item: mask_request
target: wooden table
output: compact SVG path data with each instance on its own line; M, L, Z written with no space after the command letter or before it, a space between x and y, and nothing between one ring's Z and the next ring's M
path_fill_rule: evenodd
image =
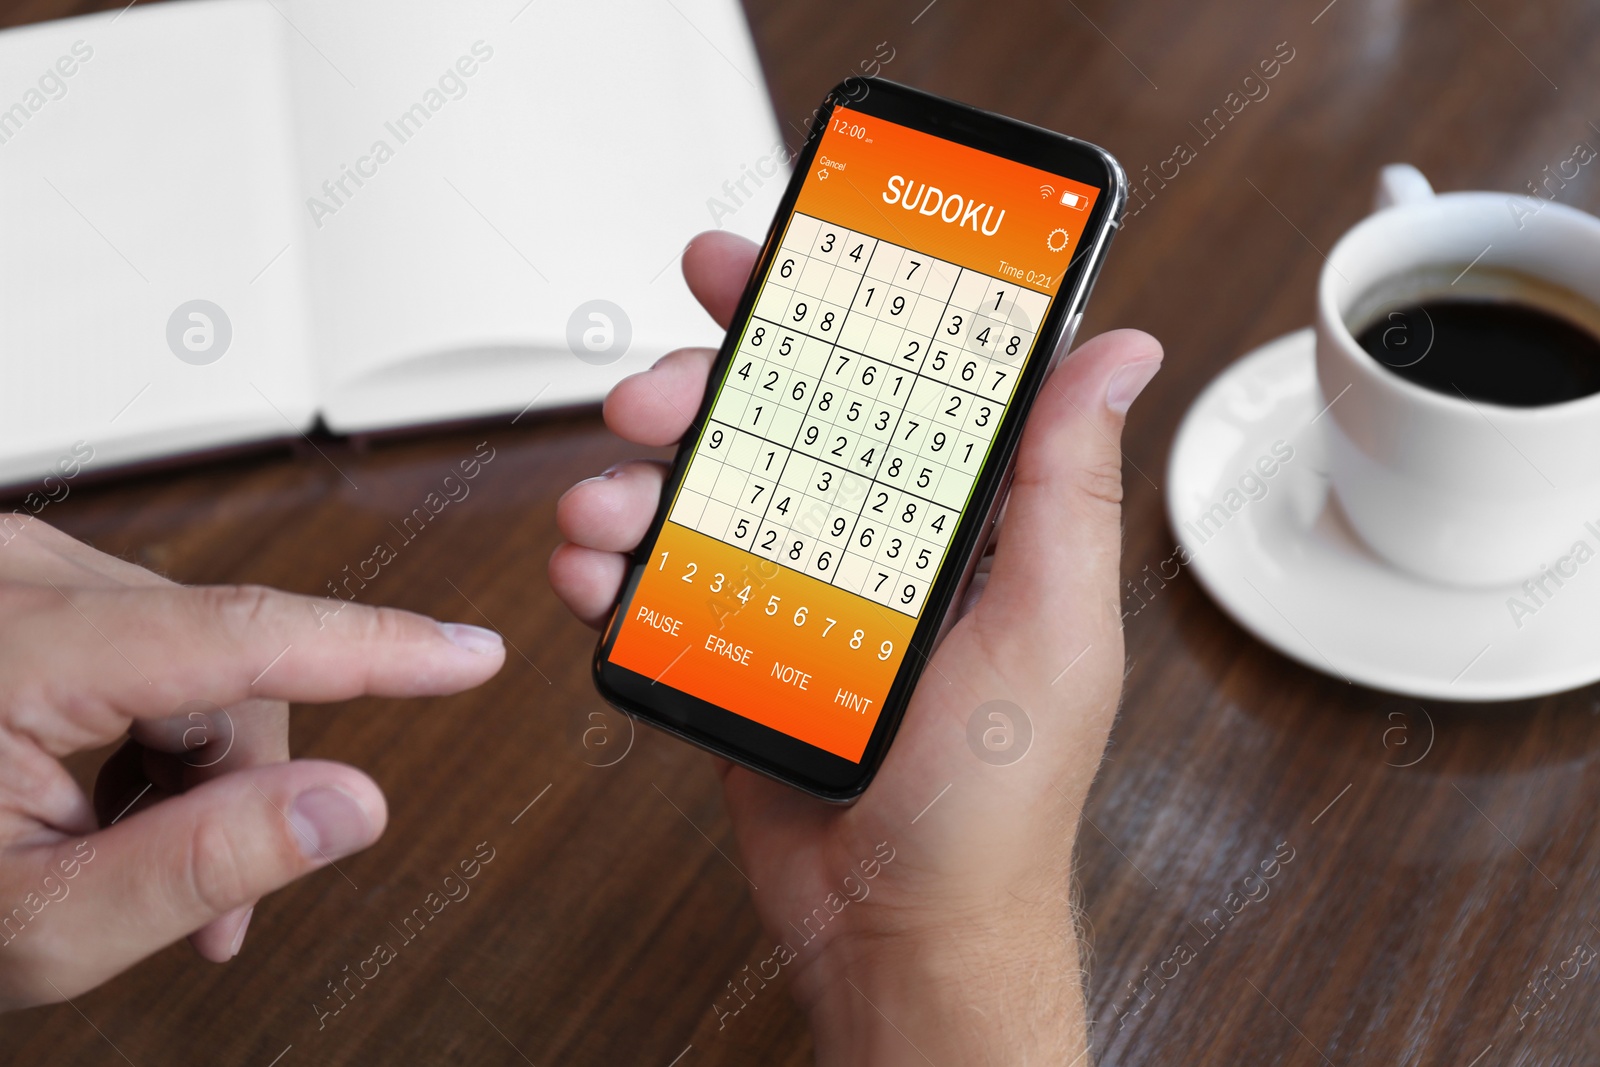
M315 454L258 458L79 490L49 515L71 533L186 582L261 582L317 594L483 439L498 451L471 493L382 571L363 598L500 628L517 649L492 684L460 698L296 710L295 754L347 760L370 770L390 796L391 827L375 848L263 902L241 958L219 969L178 945L76 1002L0 1018L0 1059L30 1064L207 1064L807 1064L811 1049L803 1018L775 988L719 1033L711 1006L731 975L765 948L743 882L711 845L734 850L709 762L686 746L641 729L624 758L629 726L603 709L587 678L593 635L567 618L544 584L556 498L568 484L630 454L589 416L442 435L363 451L325 445L359 494ZM1129 618L1127 702L1082 835L1080 882L1093 949L1090 985L1097 1060L1117 1064L1511 1064L1595 1062L1600 1055L1600 966L1560 982L1577 945L1600 946L1600 850L1593 830L1600 780L1588 767L1600 740L1600 702L1594 689L1506 706L1430 706L1432 749L1412 767L1427 727L1415 714L1395 736L1390 698L1298 667L1245 635L1183 574ZM1107 0L816 5L757 0L749 13L790 143L824 91L889 44L884 75L1090 139L1114 151L1136 178L1171 155L1262 59L1293 49L1264 99L1247 104L1119 237L1085 327L1142 326L1167 343L1167 367L1135 407L1128 432L1126 575L1172 555L1159 488L1175 424L1199 388L1245 349L1309 322L1321 253L1366 210L1374 169L1395 159L1418 163L1440 188L1519 189L1600 135L1600 8L1583 0L1335 0L1110 4ZM312 1004L482 841L495 851L473 888L320 1032ZM1270 890L1207 943L1194 928L1280 842L1294 852ZM1198 952L1124 1027L1116 1017L1184 937ZM5 0L0 22L13 24L98 6L59 0ZM1600 167L1587 167L1560 198L1600 209Z

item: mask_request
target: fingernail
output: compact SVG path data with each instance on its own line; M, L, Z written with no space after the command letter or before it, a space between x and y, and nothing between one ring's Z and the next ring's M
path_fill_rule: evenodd
M612 467L597 475L580 480L575 486L605 481L613 479L619 474L619 467Z
M1161 360L1147 360L1129 364L1118 369L1111 378L1107 389L1106 406L1115 413L1126 414L1131 405L1160 369Z
M503 641L500 635L492 630L468 624L452 623L440 623L440 627L446 637L458 647L479 654L492 654L503 650Z
M309 858L330 861L344 857L369 845L375 835L365 812L351 796L336 788L318 787L307 791L296 798L289 811L289 820L304 854Z
M252 906L245 914L234 936L230 950L230 958L236 956L242 947L246 932L253 914L254 909Z

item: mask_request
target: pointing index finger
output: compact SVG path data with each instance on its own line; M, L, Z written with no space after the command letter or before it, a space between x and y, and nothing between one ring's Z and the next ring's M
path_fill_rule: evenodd
M499 636L477 627L439 623L411 612L301 596L257 586L172 587L63 589L55 600L42 600L25 627L14 628L0 650L0 673L45 687L50 679L77 678L75 726L91 735L55 739L64 751L120 735L128 719L166 718L185 700L205 699L223 707L251 698L317 702L339 701L363 695L414 696L452 693L481 684L499 670L505 655ZM79 629L83 640L61 639Z

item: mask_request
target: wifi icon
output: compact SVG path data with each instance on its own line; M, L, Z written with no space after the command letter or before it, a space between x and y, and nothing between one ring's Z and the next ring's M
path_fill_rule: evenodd
M1049 199L1055 192L1055 188L1047 184L1043 184L1039 188L1041 199Z

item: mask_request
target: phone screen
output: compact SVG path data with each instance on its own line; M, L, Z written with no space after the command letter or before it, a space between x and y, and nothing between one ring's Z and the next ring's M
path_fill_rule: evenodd
M631 597L621 604L609 661L850 761L860 761L1024 368L1036 354L1037 330L1076 253L1100 189L840 105L833 110L746 322L720 381L679 487Z

